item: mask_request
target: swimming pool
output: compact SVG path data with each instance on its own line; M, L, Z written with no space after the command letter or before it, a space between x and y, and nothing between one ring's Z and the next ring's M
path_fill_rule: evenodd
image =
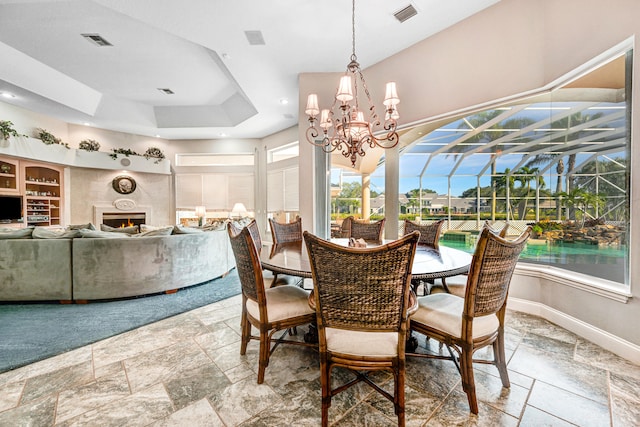
M578 243L548 244L527 244L520 257L520 261L553 266L580 273L613 281L618 283L625 284L625 272L627 268L627 262L628 252L626 247L599 247L595 245L589 245ZM458 249L473 253L475 246L473 241L469 243L440 240L441 245Z

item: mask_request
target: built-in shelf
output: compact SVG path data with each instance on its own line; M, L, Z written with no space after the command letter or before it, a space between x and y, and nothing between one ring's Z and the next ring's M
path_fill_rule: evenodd
M0 194L15 194L19 193L19 160L15 159L4 158L0 160Z
M61 182L63 175L62 168L54 166L26 162L22 162L25 180L24 183L24 192L26 208L26 221L27 225L36 225L41 226L60 225L60 211L59 206L62 195L61 190Z

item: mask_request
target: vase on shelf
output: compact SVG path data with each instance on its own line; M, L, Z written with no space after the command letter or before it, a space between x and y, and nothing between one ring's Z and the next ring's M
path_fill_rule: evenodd
M9 173L11 169L10 165L5 164L1 164L0 167L0 171L3 173Z

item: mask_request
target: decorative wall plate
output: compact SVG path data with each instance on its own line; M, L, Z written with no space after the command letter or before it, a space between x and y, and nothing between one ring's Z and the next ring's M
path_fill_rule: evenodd
M122 175L114 178L112 182L112 186L115 191L121 194L130 194L134 192L136 188L136 182L131 176Z

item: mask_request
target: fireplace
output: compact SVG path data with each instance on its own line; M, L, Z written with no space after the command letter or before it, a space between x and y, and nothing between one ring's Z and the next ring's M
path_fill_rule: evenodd
M108 226L118 228L120 227L137 226L141 224L146 224L146 214L143 212L106 212L102 214L102 223Z
M151 207L147 206L138 206L133 201L125 200L130 203L124 204L119 200L110 205L94 205L94 216L93 223L97 225L103 224L114 227L126 226L130 223L134 225L145 224L153 224L152 211Z

